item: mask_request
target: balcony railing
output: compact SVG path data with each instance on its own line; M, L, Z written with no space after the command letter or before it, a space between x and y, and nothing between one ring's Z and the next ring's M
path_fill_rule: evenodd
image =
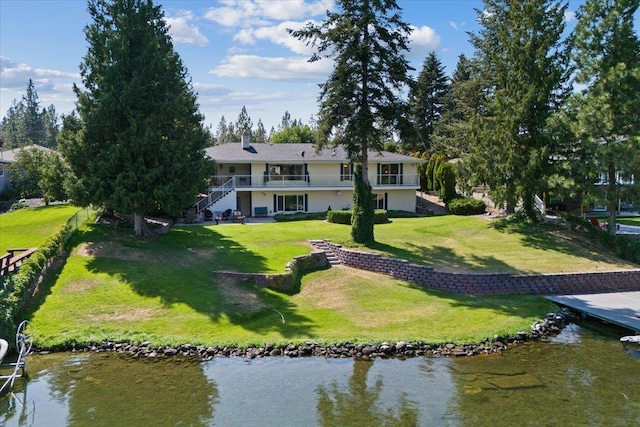
M275 188L310 187L349 188L353 186L353 180L342 178L338 175L265 175L261 176L253 175L247 175L223 176L217 175L212 182L215 186L215 182L226 182L235 177L235 184L236 188L262 188L260 189ZM412 187L414 188L419 186L419 179L418 175L408 175L396 176L382 175L371 180L371 184L374 188L378 186L391 187Z

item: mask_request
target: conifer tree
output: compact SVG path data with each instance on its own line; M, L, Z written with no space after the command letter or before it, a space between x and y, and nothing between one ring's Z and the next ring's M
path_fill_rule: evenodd
M406 128L398 125L406 116L406 106L397 93L407 90L411 83L407 73L411 68L404 56L411 28L401 19L401 11L395 0L337 0L336 12L327 12L327 17L320 25L309 23L299 31L288 30L294 37L315 47L317 51L309 61L317 61L323 57L333 59L333 69L327 81L321 85L318 130L321 145L342 145L347 151L350 161L361 164L362 174L354 178L354 217L365 214L367 218L354 218L352 225L352 238L359 243L370 244L374 242L373 225L373 210L363 208L356 203L366 202L367 197L357 197L355 187L362 185L372 199L368 178L368 150L382 151L390 129Z
M522 201L524 215L531 219L536 219L534 196L545 191L548 177L552 168L551 159L556 150L553 139L546 129L547 120L556 111L566 95L566 82L568 78L567 54L562 42L566 5L550 0L484 0L484 10L476 10L482 28L470 37L476 50L475 61L482 90L484 110L471 134L472 142L468 160L474 167L477 180L490 186L492 198L497 205L505 204L508 211L512 212L517 202Z
M432 136L434 128L444 112L444 100L449 88L448 79L444 72L444 67L433 51L427 57L423 63L423 67L409 95L409 106L410 116L416 129L416 137L403 140L403 151L408 153L415 152L429 152L432 146Z
M606 194L609 232L615 235L617 202L620 195L620 187L617 182L617 172L631 173L640 169L638 161L640 126L640 40L634 30L634 16L640 5L639 0L587 0L578 10L578 21L572 39L574 47L573 56L577 71L576 83L586 85L586 89L574 96L572 102L577 113L572 123L577 137L582 143L584 153L588 153L595 167L606 173L607 189Z
M91 0L87 7L93 22L84 28L89 48L80 66L81 75L85 90L75 87L81 128L60 141L63 153L78 181L79 190L75 193L85 196L75 202L101 206L133 214L135 235L144 235L148 233L144 219L145 213L162 211L173 215L192 205L197 194L206 187L206 177L209 173L204 153L208 138L187 71L174 49L162 11L150 0Z

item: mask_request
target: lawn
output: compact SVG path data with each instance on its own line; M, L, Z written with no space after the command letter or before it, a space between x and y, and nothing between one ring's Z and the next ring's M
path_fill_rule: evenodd
M79 210L79 208L68 204L61 204L42 207L22 209L2 214L0 214L0 253L5 253L8 248L20 248L37 247L43 243L46 239L63 225Z
M313 341L324 343L347 341L420 340L431 343L480 341L495 334L508 335L524 330L555 307L538 296L516 295L474 297L428 290L385 276L343 267L334 268L305 275L298 293L284 294L215 276L214 271L281 272L293 256L310 252L307 239L324 238L348 244L349 227L318 221L215 226L186 226L174 228L169 234L149 240L135 239L130 230L86 225L71 240L71 253L62 271L52 280L51 287L32 304L28 315L36 331L36 339L39 346L54 347L111 340L124 341L150 341L156 345L187 343L237 345ZM485 271L562 271L585 269L621 268L627 265L579 242L576 237L558 227L543 228L539 237L530 229L495 230L484 219L451 217L400 219L376 227L377 250L443 268Z
M636 226L640 227L640 217L626 217L622 218L617 218L616 220L618 223L627 225Z
M618 259L583 240L565 227L549 224L532 227L512 226L503 230L498 230L490 226L491 222L481 218L454 216L396 219L390 223L375 226L376 245L371 249L358 248L408 260L415 263L430 265L439 270L452 271L535 273L598 271L638 267ZM248 225L196 227L222 237L224 242L233 242L237 253L251 254L253 259L238 258L231 250L221 255L220 268L249 272L281 272L292 256L309 252L305 242L311 239L327 239L350 246L350 227L321 221L303 221L297 222Z

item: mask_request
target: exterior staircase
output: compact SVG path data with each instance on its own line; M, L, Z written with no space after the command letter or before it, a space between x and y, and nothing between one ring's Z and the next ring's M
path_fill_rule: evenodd
M194 204L194 207L196 207L196 213L199 215L207 208L215 204L219 200L235 189L235 178L231 177L233 178L230 179L220 186L211 189L208 195L207 195Z
M321 251L325 253L326 257L329 262L330 266L340 266L341 264L338 258L335 254L331 249L326 240L310 240L310 242L314 248Z

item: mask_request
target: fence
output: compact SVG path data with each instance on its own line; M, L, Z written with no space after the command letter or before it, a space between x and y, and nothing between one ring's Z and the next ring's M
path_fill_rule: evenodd
M67 238L77 229L87 221L91 216L97 212L97 211L90 207L86 207L79 210L68 220L67 220L66 224L69 225L69 229L67 233Z

